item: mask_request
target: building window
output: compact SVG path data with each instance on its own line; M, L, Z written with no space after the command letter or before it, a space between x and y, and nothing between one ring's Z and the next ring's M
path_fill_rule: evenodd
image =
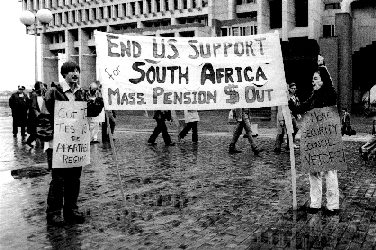
M245 26L235 27L237 26L231 27L225 27L221 28L221 36L244 36L253 35L257 34L257 26L253 25L249 26Z
M118 6L116 5L113 6L114 9L113 18L115 18L119 17L118 8Z
M107 7L107 18L112 18L112 13L111 6L107 6L106 9Z
M161 5L160 0L156 0L155 2L156 6L156 10L157 12L161 12Z
M236 3L238 5L246 4L251 3L256 3L256 0L237 0Z
M282 28L282 1L280 0L272 0L269 2L270 6L270 28L273 29ZM298 1L307 1L305 0L295 0Z
M331 37L335 36L335 26L333 25L323 25L323 37Z
M332 9L340 9L341 7L340 3L327 3L329 4L325 4L325 10Z
M98 10L98 19L103 19L103 7L99 7Z
M89 9L85 9L84 12L85 10L85 20L83 21L88 21L89 19Z
M307 27L308 25L308 0L295 0L295 26L298 27Z
M237 18L252 18L255 22L257 19L257 11L253 11L249 12L237 13Z
M175 10L179 9L178 2L178 0L174 0L173 2L174 4L174 8Z
M96 20L97 18L97 14L96 9L92 9L92 19L90 20Z

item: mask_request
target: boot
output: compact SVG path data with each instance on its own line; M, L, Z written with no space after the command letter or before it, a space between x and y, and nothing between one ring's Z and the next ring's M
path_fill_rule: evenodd
M84 223L85 219L84 215L80 212L78 210L74 209L75 210L64 211L64 221L71 224L80 224Z
M255 156L259 156L259 153L265 150L263 148L259 148L256 146L252 148L252 150Z
M63 225L64 222L60 213L49 213L51 214L47 214L46 219L47 217L47 224L53 226L59 226Z
M232 154L241 153L242 151L241 150L237 150L235 147L235 144L233 143L232 142L229 146L229 153Z

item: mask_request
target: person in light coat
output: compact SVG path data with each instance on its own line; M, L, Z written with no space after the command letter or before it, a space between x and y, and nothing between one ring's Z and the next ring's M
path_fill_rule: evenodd
M200 118L197 110L184 110L184 119L186 124L182 131L180 132L178 137L179 141L185 137L188 133L191 129L192 131L192 142L197 143L198 141L198 129L197 127L199 120L200 122Z

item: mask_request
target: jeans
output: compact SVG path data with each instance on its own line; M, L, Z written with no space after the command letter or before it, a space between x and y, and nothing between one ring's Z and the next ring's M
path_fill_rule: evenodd
M339 209L339 190L338 185L337 170L331 170L331 171L311 173L309 174L310 190L311 208L321 208L322 196L322 177L324 176L326 179L326 186L327 192L326 190L327 209L332 210Z

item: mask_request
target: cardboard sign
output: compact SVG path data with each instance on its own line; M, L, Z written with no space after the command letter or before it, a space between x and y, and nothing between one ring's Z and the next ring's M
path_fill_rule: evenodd
M53 154L53 168L68 168L84 166L90 164L90 133L87 118L87 102L67 101L55 101L54 122L54 131Z
M305 114L301 131L302 136L301 137L300 147L302 171L305 172L317 172L331 170L343 170L347 168L343 147L341 132L341 128L340 119L336 107L325 107L323 108L316 108L311 110Z
M133 36L107 33L95 31L95 39L97 51L97 66L103 89L104 106L106 110L202 110L269 107L283 105L288 105L287 88L282 57L279 34L273 33L250 36L208 37L163 37Z

